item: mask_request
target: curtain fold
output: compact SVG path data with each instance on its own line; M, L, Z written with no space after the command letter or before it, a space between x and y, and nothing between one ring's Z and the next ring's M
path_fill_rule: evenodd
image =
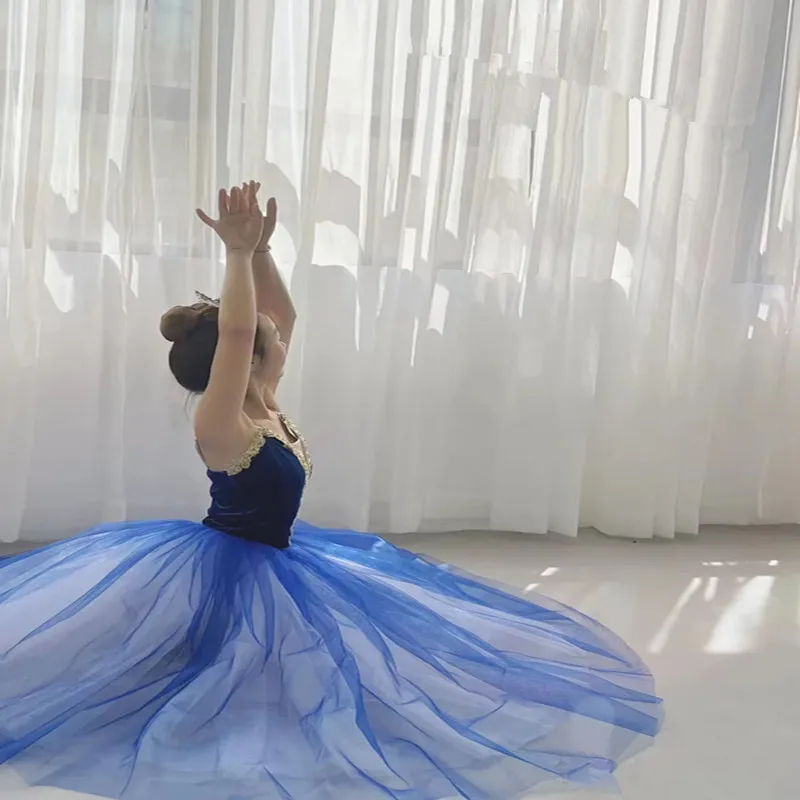
M219 288L220 248L192 217L195 206L212 204L217 187L255 177L279 200L280 222L272 246L302 313L282 397L312 445L318 467L304 510L310 521L385 532L476 529L575 534L581 525L636 538L694 533L702 523L800 522L800 414L800 333L797 322L800 21L794 0L542 0L268 0L7 0L0 9L0 442L0 539L53 539L107 519L202 515L205 487L191 444L191 404L171 382L157 323L163 308Z

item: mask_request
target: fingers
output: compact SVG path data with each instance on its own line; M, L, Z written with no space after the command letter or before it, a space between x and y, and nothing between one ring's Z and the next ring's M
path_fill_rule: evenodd
M261 215L258 205L257 194L261 184L255 181L244 182L239 186L232 187L230 191L220 188L218 195L219 218L239 213L249 213L255 215ZM196 212L199 218L208 226L216 229L217 221L208 216L203 210L197 208ZM269 201L276 210L274 198Z
M257 182L250 180L252 181L242 183L241 187L246 203L246 207L249 209L252 204L258 202L257 196L259 184Z
M260 210L258 206L257 191L258 183L251 181L241 183L240 211L255 215L260 215Z
M277 219L277 213L278 209L276 197L270 197L267 202L266 211L266 216L270 219Z
M257 193L260 185L254 181L250 181L249 186L249 192L248 196L251 202L251 206L255 206L258 212L261 213L260 210Z
M240 187L236 186L230 190L228 206L229 212L231 215L239 213L245 209L244 199L245 199L242 191Z
M207 215L203 210L198 208L196 209L196 213L199 219L205 224L213 229L217 228L216 227L216 221Z

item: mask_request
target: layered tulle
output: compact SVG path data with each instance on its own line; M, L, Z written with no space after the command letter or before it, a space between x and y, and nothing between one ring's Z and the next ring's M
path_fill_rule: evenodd
M607 782L617 763L657 734L661 710L648 669L624 643L593 620L544 598L523 599L397 548L375 537L298 526L291 548L277 551L184 521L112 525L0 563L0 762L27 782L134 800L373 800L377 798L507 800L564 779L584 786Z

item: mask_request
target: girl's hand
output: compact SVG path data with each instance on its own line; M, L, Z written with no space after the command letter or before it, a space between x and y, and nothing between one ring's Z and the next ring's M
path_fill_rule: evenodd
M278 208L276 199L272 197L267 200L266 212L264 216L264 224L261 239L255 251L267 252L270 249L269 244L271 237L276 229ZM250 181L249 184L242 184L242 190L248 192L255 202L257 202L257 194L261 187L261 182Z
M215 231L225 245L228 251L240 251L251 255L261 242L264 220L253 191L244 191L238 187L234 187L228 192L222 188L219 193L219 219L215 220L210 217L202 209L197 209L196 213L203 222Z

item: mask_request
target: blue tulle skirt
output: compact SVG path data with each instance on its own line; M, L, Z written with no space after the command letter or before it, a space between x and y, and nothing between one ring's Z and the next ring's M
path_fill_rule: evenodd
M192 522L149 522L110 525L36 551L0 561L0 766L28 785L46 785L130 800L441 800L445 798L508 800L565 780L581 785L607 785L618 762L653 739L662 715L649 670L623 642L592 619L543 597L523 599L370 536L298 526L291 548L282 551L227 536Z

